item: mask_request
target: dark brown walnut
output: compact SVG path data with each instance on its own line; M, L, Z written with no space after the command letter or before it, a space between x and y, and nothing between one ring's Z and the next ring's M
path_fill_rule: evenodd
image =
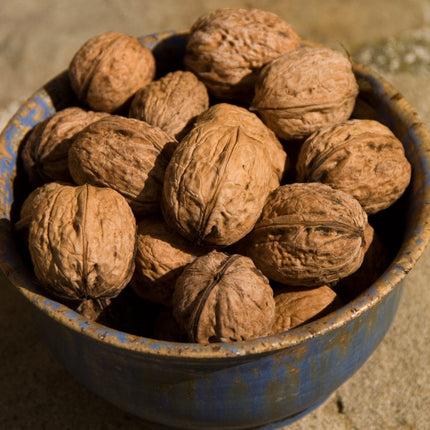
M78 184L88 183L97 186L105 186L114 189L122 194L126 198L136 215L146 215L159 212L160 199L165 170L177 141L157 127L149 125L146 122L117 115L111 115L88 126L76 136L69 150L69 167L73 180Z
M361 265L366 248L365 231L367 224L367 215L357 200L349 194L320 183L294 183L281 186L269 195L261 215L252 232L245 238L241 248L246 250L246 254L253 259L256 265L268 278L281 283L293 286L313 287L332 283L356 271Z
M206 255L198 258L194 262L187 266L177 280L173 298L173 315L188 336L189 341L203 343L245 340L269 335L273 323L275 312L275 305L273 297L273 291L267 279L255 266L249 258L237 254L231 255L217 251L213 251Z
M267 196L271 190L273 183L272 164L265 148L246 133L242 127L223 125L215 121L202 123L191 130L180 143L175 151L167 168L164 180L162 202L162 209L166 222L186 238L199 244L213 246L224 246L232 244L251 231L260 214Z
M300 139L306 137L321 127L342 122L349 118L353 110L358 91L358 86L349 60L341 53L328 48L307 46L282 55L263 68L256 83L255 94L251 109L257 111L265 123L282 139Z
M252 99L255 80L261 67L286 52L300 48L300 39L292 27L278 16L272 13L257 9L226 8L215 10L199 17L190 30L184 61L186 67L195 73L206 85L211 93L219 98L228 99L248 100Z
M191 263L196 257L202 255L208 251L204 248L200 247L193 243L188 241L167 226L163 219L153 216L143 218L138 221L137 239L136 266L131 285L135 292L144 299L171 307L172 296L176 280L179 275L187 264Z
M275 320L272 329L272 334L279 334L298 326L313 321L326 315L338 308L342 305L342 301L332 289L326 285L313 288L305 288L284 286L275 290L274 296L275 302Z
M106 188L94 187L90 185L74 186L65 185L59 187L36 206L29 230L28 245L36 276L42 286L54 296L65 299L76 300L108 299L117 296L130 280L134 269L134 263L136 232L136 220L126 200L116 191Z
M36 125L31 131L22 151L22 159L24 167L32 184L38 186L51 181L72 182L68 166L68 151L74 136L88 125L107 115L107 113L88 111L78 107L70 107L59 111L49 118Z
M403 194L410 181L411 175L411 166L405 155L405 151L401 143L388 127L374 120L363 120L355 119L331 126L322 128L311 135L304 143L301 149L297 163L297 177L300 182L312 182L319 181L351 194L360 202L368 214L373 214L389 207Z
M187 335L182 328L178 323L174 317L172 307L169 306L161 309L158 314L155 318L153 331L152 336L154 339L166 341L181 342L187 342Z
M133 97L129 112L130 117L146 121L152 125L157 126L170 135L179 138L184 134L184 130L196 116L206 110L209 106L209 98L207 90L204 84L191 72L178 70L170 73L140 89Z
M217 122L225 125L242 127L243 131L265 147L271 160L274 173L274 187L277 187L283 177L286 166L287 155L282 145L272 130L265 125L257 115L244 108L228 103L219 103L212 106L196 118L195 126L205 122Z
M140 43L138 39L130 35L111 31L92 37L83 44L72 58L68 71L71 85L78 99L97 111L114 112L125 105L137 90L151 82L155 74L155 60L151 51Z

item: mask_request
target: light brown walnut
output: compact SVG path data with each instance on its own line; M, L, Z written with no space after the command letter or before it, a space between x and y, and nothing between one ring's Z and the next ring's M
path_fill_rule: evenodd
M286 331L303 324L311 322L328 314L341 306L342 301L332 289L326 285L313 288L306 288L283 286L275 290L274 298L276 307L275 314L275 320L272 329L272 334L279 334Z
M169 228L162 218L151 216L142 218L138 222L137 239L136 266L134 275L132 281L133 290L141 297L152 302L159 303L170 307L176 279L187 264L191 263L196 257L202 255L207 252L207 249L200 247L193 243L188 241L173 230Z
M190 29L184 60L186 67L197 75L206 85L212 94L220 99L237 100L252 99L254 84L260 68L285 52L297 49L301 41L292 26L273 13L257 9L226 8L215 10L199 17Z
M89 185L75 186L64 185L58 188L37 205L30 224L28 241L30 253L36 276L42 286L53 295L61 299L76 300L108 299L117 296L130 280L134 269L134 263L136 232L136 223L135 218L126 200L117 192L108 188L100 188Z
M136 91L151 82L155 74L155 59L151 50L141 44L136 37L118 32L110 31L93 37L86 41L78 50L73 57L69 66L68 72L72 88L80 101L87 104L91 109L98 111L116 112L126 104Z
M365 231L368 222L366 213L356 199L344 192L320 183L294 183L281 186L269 195L261 215L252 232L245 238L241 248L245 250L247 255L252 258L258 268L270 279L287 285L296 286L313 287L332 283L356 271L361 266L366 248Z
M411 166L405 155L405 151L401 143L388 127L374 120L364 120L354 119L332 126L322 128L311 135L302 146L297 163L297 180L304 182L313 182L318 181L351 194L359 201L368 214L373 214L387 208L400 198L411 180Z
M257 270L251 259L237 254L231 255L221 252L213 251L206 255L198 258L194 262L187 266L177 280L173 298L173 314L175 318L187 334L189 341L203 343L245 340L269 335L275 315L275 306L272 289L267 279L261 272Z
M205 86L192 72L179 70L167 74L159 79L154 81L137 91L132 100L129 111L129 117L143 120L152 125L157 126L170 135L179 138L183 135L184 131L194 118L209 107L209 96Z
M109 114L108 113L88 111L78 107L69 107L55 113L55 114L35 126L30 133L24 145L21 157L30 181L33 185L39 186L44 183L53 181L68 182L72 182L68 164L68 151L74 136L88 125Z
M328 48L306 46L296 50L282 55L263 68L256 83L255 94L251 109L257 111L265 123L282 139L300 139L308 136L319 128L324 126L338 123L347 120L352 113L358 93L358 86L349 59L339 52Z
M109 116L91 124L76 136L69 151L69 167L72 177L77 184L88 183L97 186L105 186L114 189L122 194L126 198L136 215L149 215L160 211L160 199L165 171L177 141L158 128L143 121L115 115Z
M257 115L242 107L227 103L219 103L212 106L196 118L195 126L197 126L202 123L214 121L224 125L235 126L240 126L245 133L264 146L268 153L273 166L274 176L274 187L278 186L284 175L286 167L287 154L275 133L266 126Z
M162 209L165 221L187 239L203 245L214 246L224 246L232 244L251 231L260 214L266 199L273 186L273 175L272 164L267 152L261 143L257 142L240 126L223 125L215 121L206 121L193 128L182 140L175 151L167 168L164 179L162 202Z

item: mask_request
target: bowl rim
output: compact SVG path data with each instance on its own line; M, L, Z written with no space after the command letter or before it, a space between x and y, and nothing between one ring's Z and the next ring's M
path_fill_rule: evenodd
M4 248L0 253L0 267L12 284L40 311L71 330L92 338L98 342L103 342L115 347L143 354L174 359L211 359L247 357L263 354L303 344L318 336L322 336L339 328L349 322L360 317L384 298L401 282L419 259L427 246L430 238L430 141L430 134L426 126L415 110L397 90L379 74L363 64L353 62L354 72L371 80L379 85L384 98L390 101L390 109L402 118L407 125L409 133L418 144L419 153L425 175L424 187L420 190L423 204L415 218L415 229L402 244L396 256L380 277L356 298L324 317L282 333L245 341L205 344L165 341L129 334L89 320L70 308L39 293L34 287L35 278L25 271L22 263L15 261L13 257L3 258L7 253L7 240L2 240L0 247ZM11 124L22 116L31 100L38 99L50 104L50 97L43 87L27 100L10 120L1 134L0 143ZM144 36L138 39L152 48L161 41L173 35L181 35L185 33L171 31Z

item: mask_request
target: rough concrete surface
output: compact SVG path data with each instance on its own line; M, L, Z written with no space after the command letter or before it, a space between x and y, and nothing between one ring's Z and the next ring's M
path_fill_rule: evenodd
M66 68L73 54L87 38L107 30L118 30L138 36L164 30L188 28L197 17L204 12L219 7L256 7L275 12L292 24L302 37L335 46L341 46L357 58L371 65L397 87L417 110L426 123L430 125L430 3L425 0L344 1L340 0L282 0L243 1L209 0L196 1L160 0L156 1L134 0L76 0L72 2L63 0L2 0L0 14L0 125L1 129L23 100L52 77ZM399 310L386 337L364 366L313 412L289 426L288 430L430 430L430 288L429 249L406 278L404 293ZM132 429L152 428L138 419L119 410L90 392L65 371L43 344L27 312L27 303L1 275L0 285L0 429Z

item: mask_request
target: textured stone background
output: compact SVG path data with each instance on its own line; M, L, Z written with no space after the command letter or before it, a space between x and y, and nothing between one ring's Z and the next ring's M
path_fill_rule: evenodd
M170 29L186 29L203 12L219 7L256 7L274 12L291 23L302 37L346 50L358 59L372 66L399 89L422 116L426 123L430 125L430 2L422 0L364 0L358 1L328 0L195 1L159 0L153 2L142 0L38 0L2 0L0 15L0 129L22 101L52 77L66 68L73 54L85 40L94 35L109 30L123 31L137 36ZM430 306L430 253L428 249L407 279L400 309L386 338L362 368L317 409L306 417L288 427L289 430L425 430L430 428L430 336L428 310ZM40 340L37 331L26 312L26 303L0 274L0 429L83 429L147 429L152 428L97 397L74 380L55 359Z

